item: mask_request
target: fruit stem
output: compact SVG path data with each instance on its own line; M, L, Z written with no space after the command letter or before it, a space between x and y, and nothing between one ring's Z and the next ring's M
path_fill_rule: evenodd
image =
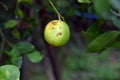
M58 15L58 19L61 20L61 17L63 21L65 21L63 16L62 16L54 5L51 0L48 0L51 5L55 11Z

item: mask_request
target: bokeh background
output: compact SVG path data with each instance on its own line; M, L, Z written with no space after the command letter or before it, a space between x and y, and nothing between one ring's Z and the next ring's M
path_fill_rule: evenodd
M2 29L6 36L9 41L13 43L20 41L25 41L23 40L30 42L35 45L35 48L41 52L44 56L44 58L38 63L34 63L30 62L26 55L23 55L23 61L21 69L21 80L119 80L120 78L120 53L119 49L112 49L112 48L104 50L101 54L95 53L90 53L86 51L87 47L89 43L83 36L80 31L86 31L90 25L91 25L96 21L98 21L98 17L94 12L92 4L88 4L86 3L82 4L77 2L77 0L52 0L55 6L58 10L65 18L65 20L69 26L71 33L70 39L66 45L61 47L55 47L50 45L46 43L44 39L43 32L45 25L50 21L56 19L58 19L56 14L51 6L48 1L48 0L24 0L24 2L19 4L17 4L16 0L0 0L0 4L4 2L4 6L2 6L0 6L0 28ZM12 29L4 29L3 23L7 21L7 20L14 19L19 19L16 15L15 13L16 5L23 11L27 19L21 20L20 19L20 23L16 28L20 33L21 38L17 37L17 39L12 33ZM112 30L116 30L119 29L115 27L110 21L107 22L101 25L101 29L104 31ZM3 56L0 60L1 63L8 59L8 56L4 55ZM6 12L6 8L5 7L6 5L8 10ZM31 18L28 21L27 18ZM32 6L31 4L30 6L31 2L32 1Z

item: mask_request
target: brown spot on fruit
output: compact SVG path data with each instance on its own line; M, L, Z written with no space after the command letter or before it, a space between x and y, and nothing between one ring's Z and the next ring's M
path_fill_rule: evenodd
M57 23L58 22L55 21L51 22L51 24L55 26Z
M59 27L59 29L62 29L62 27Z
M57 36L61 36L62 34L62 32L58 32L57 35Z
M54 27L51 28L54 29Z

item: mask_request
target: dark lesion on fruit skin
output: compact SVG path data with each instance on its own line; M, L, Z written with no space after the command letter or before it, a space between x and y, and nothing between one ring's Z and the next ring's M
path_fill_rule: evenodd
M57 23L58 22L55 21L51 22L51 24L55 26Z
M62 35L62 32L58 32L56 36L57 36L57 37Z
M53 30L55 28L53 27L49 27L49 30Z
M59 29L62 29L62 27L59 27Z
M51 28L54 29L54 27Z

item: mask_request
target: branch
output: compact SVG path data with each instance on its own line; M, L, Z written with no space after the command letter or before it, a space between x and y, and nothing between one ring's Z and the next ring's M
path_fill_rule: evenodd
M8 10L7 4L6 6L3 2L2 2L0 0L0 3L4 8L7 12Z
M110 11L117 16L120 17L120 13L118 13L111 9Z
M3 40L3 42L6 42L11 48L12 46L12 45L5 37L1 29L0 30L0 34ZM3 48L4 43L3 45L2 43L1 48Z
M4 49L5 41L2 37L2 41L0 50L2 51Z
M55 55L55 52L54 47L46 43L47 55L50 61L53 72L53 74L55 78L55 80L61 80L61 77L59 69L59 65L57 59Z

